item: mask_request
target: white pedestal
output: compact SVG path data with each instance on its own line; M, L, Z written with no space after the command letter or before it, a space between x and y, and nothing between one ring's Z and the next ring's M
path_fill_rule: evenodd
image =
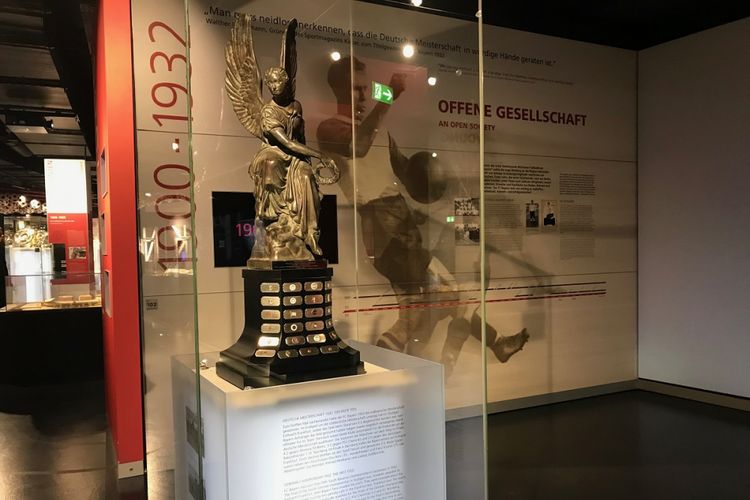
M25 248L11 247L9 254L9 272L12 277L14 292L11 302L18 303L40 302L50 297L50 287L49 280L42 274L52 269L52 254L49 248L38 249L34 248Z
M366 374L242 391L217 376L213 368L200 371L200 392L204 447L203 474L207 499L302 500L445 500L445 430L442 367L438 364L358 342L349 342L362 353ZM194 444L199 440L193 360L175 357L172 364L176 446L175 485L177 500L198 498L199 461Z

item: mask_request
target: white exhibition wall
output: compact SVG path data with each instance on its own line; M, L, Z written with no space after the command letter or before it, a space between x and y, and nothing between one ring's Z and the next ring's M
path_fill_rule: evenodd
M742 229L750 211L745 195L750 157L747 129L750 122L750 19L648 49L640 53L494 27L485 26L486 155L487 323L501 337L527 330L529 342L510 359L488 358L487 401L498 402L643 378L750 397L750 336L746 335L750 309L744 302L750 290L750 237ZM246 166L261 144L238 123L224 89L224 50L233 17L240 13L253 13L257 56L264 69L276 61L282 21L296 15L301 22L333 30L329 33L308 28L298 36L299 74L297 96L304 106L309 144L319 147L317 129L338 111L326 74L332 49L364 61L371 81L388 82L397 71L410 75L404 97L393 103L367 158L373 164L389 167L388 133L409 158L430 151L445 166L450 184L441 198L423 205L398 186L413 215L423 218L419 231L426 248L460 287L439 300L425 293L424 358L441 361L455 316L471 319L478 302L478 244L463 230L480 222L473 202L479 195L478 115L472 106L478 99L476 24L365 3L190 0L191 54L187 59L184 0L132 3L141 243L146 439L150 473L174 469L174 432L171 403L170 358L197 350L209 359L236 340L244 321L241 268L216 267L212 242L216 231L212 203L214 192L252 192ZM339 260L334 266L334 319L341 336L372 344L395 324L409 305L366 255L362 225L352 193L364 185L352 180L322 189L337 200ZM445 402L449 411L475 407L483 398L480 342L469 334L456 349L455 367L445 375ZM413 61L402 61L395 34L409 34L422 42ZM554 224L529 223L532 206L537 216L556 215ZM539 119L555 112L571 117L570 123L553 123ZM192 69L189 101L185 64ZM428 87L426 75L437 76L439 85ZM199 244L191 249L191 223ZM193 120L190 135L187 126L189 104Z
M453 301L435 300L425 305L430 326L423 332L424 356L439 361L447 339L450 317L462 314L469 320L477 307L479 247L475 242L457 239L458 225L479 225L479 214L458 214L457 202L479 197L478 118L470 106L478 101L476 27L473 23L411 11L402 11L358 2L330 7L326 1L297 6L263 0L222 9L204 0L195 0L190 10L193 126L191 141L195 188L192 195L185 185L188 153L185 121L165 117L184 114L185 92L172 90L184 79L184 60L164 61L185 48L179 25L184 12L181 0L134 8L134 41L139 167L142 197L141 216L143 236L156 251L144 255L144 296L159 303L146 311L145 338L162 340L180 330L191 302L188 298L176 316L168 307L179 293L192 293L192 286L179 284L190 263L177 262L180 225L162 226L163 213L183 215L190 195L196 206L198 325L201 351L217 351L231 345L243 326L241 269L215 267L212 246L212 192L253 190L246 167L260 143L240 126L224 90L224 51L233 17L241 12L256 14L255 48L263 68L275 63L281 29L273 22L293 17L344 33L351 22L354 35L354 55L366 64L370 79L387 83L397 71L409 76L404 97L394 103L363 165L372 157L373 168L389 169L387 135L394 137L407 157L428 151L439 157L451 181L442 198L427 205L417 202L398 186L413 213L428 217L419 229L426 248L462 287ZM489 359L489 401L499 401L631 380L636 377L636 231L635 168L636 52L487 26L485 47L487 240L489 256L488 324L502 337L527 329L529 343L507 363ZM375 269L362 245L361 227L355 234L351 187L343 181L322 191L338 197L339 264L334 265L334 305L336 327L344 337L373 342L398 320L401 307L388 280ZM336 101L326 79L330 51L350 52L346 34L320 36L309 29L298 37L299 73L297 96L305 108L308 141L315 147L318 125L336 113ZM457 348L457 363L446 384L448 408L465 407L480 402L480 342L470 337ZM414 60L403 59L393 32L413 37L421 46ZM553 212L552 225L524 220L533 205L542 214ZM163 331L171 316L179 320L170 333ZM438 85L428 86L426 75L437 75ZM359 245L359 262L353 254L354 241ZM468 304L461 314L453 304ZM170 146L179 139L179 152Z
M750 19L745 19L639 52L638 133L639 320L639 377L674 384L750 398L750 337L748 333L750 321L750 233L745 226L750 217L750 202L747 195L750 176Z
M475 334L480 329L473 321L479 303L478 243L467 236L467 227L478 226L479 216L473 201L479 197L478 116L472 105L479 101L475 23L358 2L280 2L273 0L222 2L190 1L192 134L188 135L184 0L132 3L142 274L146 436L150 472L173 468L169 357L198 350L206 357L234 343L243 325L241 268L215 267L212 193L253 191L246 167L261 143L239 124L224 90L224 51L232 20L239 12L255 14L255 49L263 69L275 63L280 39L279 21L296 16L300 22L332 30L331 35L308 28L298 36L299 69L297 97L304 105L308 142L316 148L319 124L337 114L336 99L327 80L331 51L350 52L366 64L370 81L388 82L396 72L409 75L404 96L393 103L367 156L358 160L390 171L388 134L395 138L405 156L432 153L444 166L449 183L440 199L421 204L398 185L413 217L423 219L418 231L432 258L439 261L449 284L447 295L424 293L419 305L408 304L366 255L363 230L351 195L365 183L343 181L322 191L337 198L339 261L334 267L334 324L341 337L373 343L399 320L402 308L422 307L424 358L440 361L446 346L455 348L455 367L445 378L447 409L478 408L483 396L480 341L468 333L457 347L448 342L452 320L462 316ZM488 26L485 30L486 152L488 272L488 323L500 338L526 331L530 337L523 350L501 363L502 350L489 350L487 398L495 402L633 380L636 376L636 52ZM404 61L394 34L406 34L422 42L413 61ZM191 221L199 245L190 249ZM428 86L426 75L437 75L438 85ZM196 270L188 258L196 252Z

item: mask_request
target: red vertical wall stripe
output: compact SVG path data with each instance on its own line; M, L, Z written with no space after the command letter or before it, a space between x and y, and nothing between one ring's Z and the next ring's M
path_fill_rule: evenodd
M144 460L138 272L135 159L130 0L100 0L97 34L96 65L96 94L98 159L104 150L107 172L107 184L99 192L108 192L99 198L99 212L104 215L108 255L102 256L102 273L109 272L111 296L111 317L103 313L104 346L107 406L108 418L117 454L118 464Z

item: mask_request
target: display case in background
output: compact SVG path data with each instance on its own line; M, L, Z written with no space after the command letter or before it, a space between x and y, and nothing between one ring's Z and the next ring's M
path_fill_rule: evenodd
M6 215L3 219L4 248L3 249L8 276L4 286L18 289L24 303L29 302L41 301L49 297L50 293L49 283L38 278L45 274L50 275L53 270L53 263L54 251L48 240L47 223L46 216L10 216ZM14 302L15 298L6 293L9 302Z
M7 304L2 311L9 312L19 312L35 310L80 308L89 307L101 307L102 303L100 280L100 274L74 274L75 283L68 283L53 274L13 275L6 277L5 283Z
M103 376L101 298L100 275L94 272L70 272L67 266L68 260L80 258L80 248L86 249L89 245L79 245L79 250L69 253L64 244L50 244L48 240L48 217L31 215L12 216L0 216L3 222L3 250L0 303L0 330L7 353L16 353L8 356L0 371L0 381L5 384L24 386L38 384L60 383L68 380L99 379ZM29 370L28 359L33 359L35 369Z
M63 245L49 242L47 228L47 218L43 216L7 216L3 216L4 252L7 274L4 278L6 304L4 312L17 312L50 308L99 307L101 303L100 282L97 265L94 272L68 272L66 263L70 260L82 259L81 251L85 257L85 247L68 249ZM94 231L93 248L98 249L98 236Z
M52 254L47 231L47 219L43 216L20 216L5 215L3 219L4 247L5 257L10 274L39 274L52 271ZM30 257L25 254L39 254Z

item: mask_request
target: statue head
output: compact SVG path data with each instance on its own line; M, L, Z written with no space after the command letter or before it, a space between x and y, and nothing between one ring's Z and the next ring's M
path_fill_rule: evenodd
M273 96L275 97L283 95L286 91L289 78L286 71L280 67L271 67L265 73L264 78L266 85Z

